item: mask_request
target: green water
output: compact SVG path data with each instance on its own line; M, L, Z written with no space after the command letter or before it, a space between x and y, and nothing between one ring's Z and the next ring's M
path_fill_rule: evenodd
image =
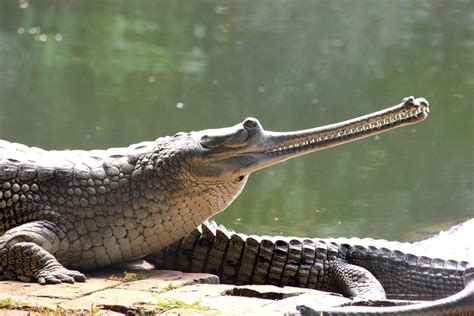
M358 116L396 104L406 95L425 96L431 103L430 117L424 123L289 161L252 175L242 195L223 213L214 218L219 222L248 233L320 236L366 236L404 240L415 232L474 217L474 3L470 1L106 1L38 1L0 0L0 138L49 149L72 148L88 149L121 146L177 132L235 125L248 115L259 118L265 129L282 131L309 128Z

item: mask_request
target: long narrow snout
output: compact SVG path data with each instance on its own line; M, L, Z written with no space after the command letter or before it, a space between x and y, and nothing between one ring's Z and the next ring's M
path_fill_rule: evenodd
M289 132L280 132L262 131L259 143L251 149L253 151L246 154L248 163L246 173L249 173L283 161L309 153L354 141L388 131L398 127L417 123L423 121L428 116L429 110L429 105L427 99L421 98L408 97L403 99L401 104L383 110L342 122L305 130Z

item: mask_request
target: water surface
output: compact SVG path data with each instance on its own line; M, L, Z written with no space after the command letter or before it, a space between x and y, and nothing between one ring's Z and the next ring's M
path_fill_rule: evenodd
M259 118L265 129L282 131L302 129L340 121L399 103L402 97L412 95L426 97L431 103L430 117L424 123L293 160L253 174L242 195L223 213L214 218L219 222L246 233L318 236L365 236L405 240L417 232L474 216L474 107L474 6L472 1L223 1L0 1L0 138L49 149L74 148L90 149L120 146L182 131L231 126L250 116Z

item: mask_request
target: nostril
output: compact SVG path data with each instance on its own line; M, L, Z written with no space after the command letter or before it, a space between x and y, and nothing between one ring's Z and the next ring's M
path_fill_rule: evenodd
M415 100L416 99L412 96L407 97L403 98L402 102L406 105L410 105L410 106L414 104Z
M245 128L251 130L257 128L260 124L258 120L254 118L246 118L242 123Z

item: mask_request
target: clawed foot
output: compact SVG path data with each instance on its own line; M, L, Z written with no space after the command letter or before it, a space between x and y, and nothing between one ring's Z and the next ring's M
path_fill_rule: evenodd
M50 252L38 244L47 244L50 249L53 242L57 237L55 233L55 224L45 221L38 221L24 224L6 232L4 235L0 236L0 277L4 276L5 278L27 282L35 281L41 284L53 284L64 283L85 282L86 278L83 274L77 271L65 268Z
M36 281L40 284L44 285L45 284L74 283L75 281L80 282L85 282L86 280L85 275L77 271L67 269L60 265L54 265L56 266L44 268L38 272L35 276Z

